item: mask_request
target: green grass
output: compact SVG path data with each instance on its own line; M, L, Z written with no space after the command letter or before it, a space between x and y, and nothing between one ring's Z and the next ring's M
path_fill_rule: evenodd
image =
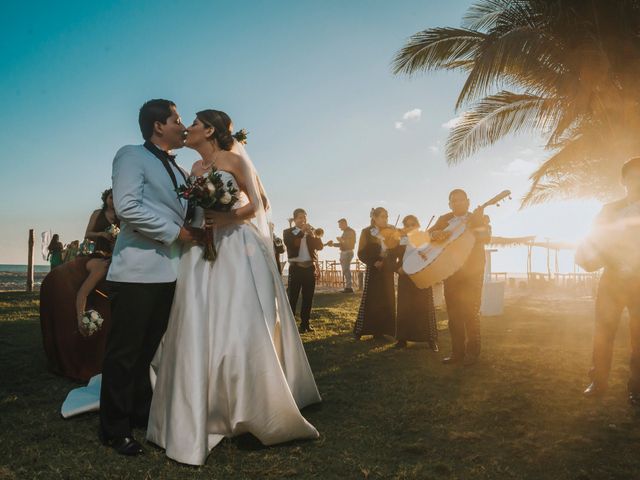
M58 410L73 382L47 373L37 317L37 296L27 294L0 293L0 478L33 479L77 478L160 479L188 478L417 479L607 479L640 479L640 419L625 401L628 346L627 322L623 320L618 337L610 393L599 403L581 398L589 364L592 323L592 301L584 299L532 298L511 298L503 317L483 319L483 361L471 368L445 366L422 345L411 345L405 352L392 349L392 343L354 342L350 335L358 301L357 296L318 295L314 312L316 332L303 338L324 401L321 406L305 410L305 415L321 432L321 439L261 449L245 438L227 440L215 448L204 468L183 466L167 459L161 450L146 444L146 456L124 459L97 442L97 415L91 414L63 421ZM448 334L441 329L441 347L448 353ZM439 312L440 328L445 328L444 313ZM135 431L140 440L145 432Z

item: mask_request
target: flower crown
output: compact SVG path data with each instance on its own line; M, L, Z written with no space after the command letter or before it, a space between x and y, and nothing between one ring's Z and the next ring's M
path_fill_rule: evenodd
M247 130L243 128L238 131L232 135L235 140L240 143L245 144L247 143L248 132Z

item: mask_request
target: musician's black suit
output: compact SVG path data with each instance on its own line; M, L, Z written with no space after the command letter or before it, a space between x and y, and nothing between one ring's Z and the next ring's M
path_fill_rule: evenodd
M599 282L595 307L595 329L593 343L593 364L589 375L598 390L606 389L612 362L613 346L622 312L626 306L629 314L629 322L631 346L630 365L630 377L628 383L628 392L636 397L640 396L640 268L634 260L634 255L626 256L630 249L634 254L640 244L636 230L629 228L612 239L611 229L620 224L620 212L629 206L627 198L607 204L603 207L595 222L595 230L601 229L606 233L604 237L616 247L601 244L592 246L592 250L596 252L598 263L605 266Z
M467 228L473 228L476 238L476 242L469 257L460 269L444 281L444 292L448 316L448 322L452 346L452 357L461 360L466 356L471 357L477 357L480 352L480 309L485 262L485 256L484 245L490 241L491 235L491 229L488 216L478 215L471 216ZM450 220L454 217L453 213L449 213L440 217L435 224L429 231L444 230L448 225Z
M317 260L317 251L323 250L323 244L321 239L312 235L305 235L300 229L293 227L283 231L283 242L286 248L289 261L288 294L292 310L295 313L300 293L302 293L302 303L300 315L301 319L301 331L309 330L309 323L313 300L316 280L315 275L316 275L315 264ZM303 263L294 260L299 257L302 240L304 239L311 259Z

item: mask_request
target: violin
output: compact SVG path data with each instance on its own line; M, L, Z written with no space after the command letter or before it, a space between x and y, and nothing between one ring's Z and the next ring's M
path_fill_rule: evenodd
M403 236L407 235L410 230L403 228L398 228L391 225L386 226L378 230L380 231L379 235L382 239L386 248L391 249L395 248L399 245L400 241Z

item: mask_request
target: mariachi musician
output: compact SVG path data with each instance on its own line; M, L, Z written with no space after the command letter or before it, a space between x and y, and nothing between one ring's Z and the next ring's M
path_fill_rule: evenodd
M302 303L300 315L301 319L300 332L312 332L314 328L310 327L310 318L316 281L318 251L323 249L323 243L314 230L307 222L307 212L301 208L296 208L293 213L294 226L283 231L283 239L287 252L289 265L288 294L290 305L295 315L299 295L302 293Z
M448 322L451 339L452 354L441 361L446 364L463 363L468 366L476 363L480 352L480 309L485 262L485 256L484 245L490 241L491 235L491 229L488 218L481 209L476 209L473 213L469 212L469 199L465 191L460 189L455 189L449 193L449 205L451 212L441 216L430 230L431 241L435 243L446 240L450 234L444 230L454 217L467 217L467 228L471 228L475 236L475 244L469 256L461 268L448 278L444 280L444 292L449 321Z
M386 209L381 206L371 210L371 225L362 230L358 247L358 257L366 266L362 297L354 330L354 335L358 340L364 335L373 335L375 340L383 340L385 335L393 336L395 332L395 289L394 285L395 259L393 248L389 248L385 242L385 234L394 230L388 223L388 214Z
M629 323L631 342L630 375L628 383L628 399L633 406L640 407L640 226L640 157L629 159L622 167L622 183L626 190L626 196L620 200L605 205L596 219L593 230L586 241L580 246L576 254L576 262L588 272L604 267L599 283L595 305L595 330L593 340L593 355L590 375L592 382L583 393L589 397L598 397L606 393L612 361L613 346L622 311L627 307L629 314Z

